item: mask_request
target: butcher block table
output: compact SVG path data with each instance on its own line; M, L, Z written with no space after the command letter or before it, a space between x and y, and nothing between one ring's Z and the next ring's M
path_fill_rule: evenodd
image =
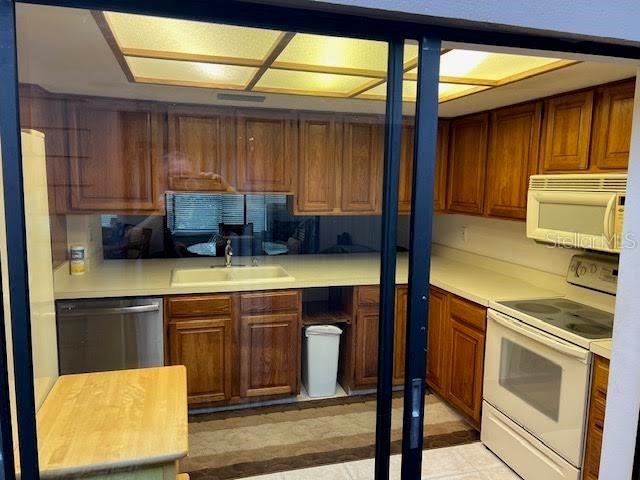
M163 367L60 376L37 414L38 446L41 478L79 478L131 480L175 480L177 475L177 461L188 454L188 430L186 384L186 369L182 366Z

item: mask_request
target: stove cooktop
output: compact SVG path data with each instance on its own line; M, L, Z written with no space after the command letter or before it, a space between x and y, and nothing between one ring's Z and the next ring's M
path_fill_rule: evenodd
M564 298L546 298L542 299L503 301L496 302L505 306L575 335L591 340L611 338L613 329L613 314Z

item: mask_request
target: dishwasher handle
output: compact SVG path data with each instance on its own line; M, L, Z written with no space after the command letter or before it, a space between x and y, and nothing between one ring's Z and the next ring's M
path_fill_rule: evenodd
M115 314L133 314L153 312L158 312L160 309L160 303L153 303L153 304L129 306L123 307L98 308L94 309L78 309L80 310L71 309L64 312L60 315L64 317L110 315Z

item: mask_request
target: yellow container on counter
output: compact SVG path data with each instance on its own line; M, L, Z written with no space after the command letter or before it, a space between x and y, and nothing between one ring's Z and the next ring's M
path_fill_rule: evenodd
M70 246L70 275L83 275L86 271L86 267L85 246Z

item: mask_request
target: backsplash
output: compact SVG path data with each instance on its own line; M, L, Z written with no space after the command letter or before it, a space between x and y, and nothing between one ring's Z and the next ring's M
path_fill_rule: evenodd
M204 255L223 255L225 239L231 238L234 255L240 256L284 254L354 253L379 251L381 216L297 216L292 214L291 198L284 195L257 195L201 193L168 193L166 197L166 216L144 216L102 215L99 219L101 225L102 249L105 259L176 258Z
M578 249L556 247L538 243L526 237L526 227L525 222L464 215L449 214L443 215L438 214L434 216L433 231L433 242L454 248L560 275L565 276L572 256L583 251Z

